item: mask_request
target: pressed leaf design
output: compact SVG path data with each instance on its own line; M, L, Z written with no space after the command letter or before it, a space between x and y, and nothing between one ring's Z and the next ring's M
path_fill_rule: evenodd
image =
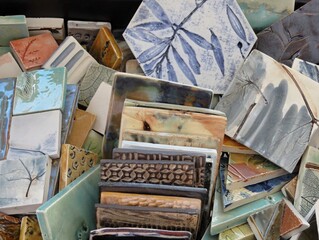
M230 23L234 31L238 36L240 38L244 41L249 45L244 28L241 23L239 19L234 12L230 7L228 4L226 7L227 11L227 15Z
M142 28L134 28L134 31L129 29L127 30L127 34L128 34L134 38L140 40L151 43L159 43L163 41L162 39L156 36L149 31L146 30Z
M211 43L209 43L206 39L195 33L189 31L183 28L180 29L189 37L190 41L191 40L200 47L201 47L207 50L212 50L212 46Z
M151 21L153 22L148 22L136 25L135 28L144 28L146 30L150 31L154 31L163 30L171 27L171 25L165 24L166 23Z
M214 33L212 29L210 29L211 35L211 42L213 46L213 50L215 59L223 75L224 75L225 70L224 67L224 58L221 45L218 38L215 33Z
M160 20L162 22L168 25L172 24L168 17L164 10L161 6L161 5L156 2L157 1L151 0L144 0L143 3L150 9L154 16Z
M174 82L178 82L177 79L176 73L173 67L169 61L167 61L167 71L169 80Z
M138 56L138 61L139 59L140 63L144 63L151 60L156 57L160 54L164 52L163 51L169 47L168 43L167 41L163 41L163 42L155 46L148 49L142 53L140 54L142 55Z
M190 44L179 34L178 36L179 36L181 43L183 49L185 53L188 57L189 62L190 66L195 74L200 74L200 64L197 59L196 56L196 54L194 50Z

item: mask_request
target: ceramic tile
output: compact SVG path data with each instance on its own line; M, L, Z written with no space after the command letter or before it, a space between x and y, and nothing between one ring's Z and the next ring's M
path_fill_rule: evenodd
M117 69L121 72L125 72L126 64L126 63L132 59L136 59L135 58L129 46L125 40L121 41L122 40L117 40L118 47L119 47L122 53L122 57L121 66Z
M222 149L223 152L233 153L248 154L257 154L256 152L250 149L243 145L232 139L226 135L225 134Z
M224 210L225 212L239 207L246 204L268 196L277 192L281 190L284 185L293 178L292 174L282 176L269 180L256 184L237 189L233 190L227 190L225 182L226 174L227 164L222 162L220 168L221 188L224 206Z
M18 64L15 60L10 52L8 52L0 56L0 78L17 78L22 72Z
M85 107L87 107L102 82L103 82L111 86L113 85L113 76L116 71L110 68L108 68L102 65L93 63L88 69L81 83L80 87L79 104Z
M131 59L133 60L129 60L126 62L126 66L125 71L127 73L136 74L144 76L145 75L137 60L135 59Z
M204 234L202 238L200 239L203 240L218 240L219 235L214 235L213 237L210 233L210 230L211 226L210 224L207 228L207 229Z
M1 105L0 114L0 123L1 121L0 128L1 137L0 140L0 160L1 160L5 159L8 151L8 145L10 133L12 117L13 105L14 96L15 88L15 79L13 78L3 78L5 79L0 79L0 107Z
M294 10L295 0L272 1L262 0L237 0L238 3L250 24L256 33L268 27L272 24L292 13Z
M284 194L287 199L293 203L294 202L296 189L297 184L298 176L295 176L295 177L284 186L283 186L282 190L281 190L283 194Z
M80 235L82 239L88 239L90 230L96 229L94 204L98 202L99 194L98 188L99 174L99 167L95 166L77 179L60 192L37 209L37 215L43 238L46 240L57 239L78 239Z
M288 16L276 22L258 34L258 39L255 47L259 50L272 57L278 61L288 66L292 65L294 59L297 57L306 61L318 64L319 62L319 49L316 47L319 42L319 16L318 18L319 8L318 0L313 0L311 1Z
M67 84L66 89L66 94L65 98L64 109L62 113L62 124L61 143L63 144L65 143L68 136L73 123L73 116L74 116L77 105L78 99L79 89L78 85L72 84Z
M242 224L246 222L248 217L252 214L256 212L260 211L281 201L284 196L283 196L281 192L278 192L267 197L242 206L227 212L223 212L223 205L220 186L220 184L218 181L216 189L215 187L214 204L212 214L212 219L210 233L211 235L215 235L223 231Z
M211 0L193 1L186 4L182 1L156 0L157 1L144 0L138 9L128 26L123 35L146 75L168 80L212 89L216 93L223 94L226 90L232 79L236 71L241 65L244 59L248 55L256 40L256 36L235 0L226 1Z
M20 229L20 219L12 216L10 216L0 213L0 238L4 240L12 240L19 239Z
M248 224L242 224L242 225L232 228L223 232L219 234L218 240L255 240L255 238L254 234Z
M44 155L42 157L22 158L11 160L0 161L0 182L1 186L0 201L0 211L6 214L25 214L34 213L41 204L46 201L51 167L51 160L48 156Z
M83 148L89 151L91 151L95 153L99 156L99 160L100 159L103 157L102 150L103 135L102 135L98 133L93 130L91 130L88 135L82 147Z
M289 173L259 155L242 154L234 153L225 153L221 156L228 165L227 169L225 173L226 180L225 181L227 190L233 190L259 183L279 177Z
M0 45L0 56L7 53L11 52L11 48L9 47L1 47Z
M160 102L174 104L210 108L213 95L212 91L183 85L146 77L121 73L116 73L114 76L114 80L111 99L111 103L109 107L109 114L107 124L105 137L106 141L103 145L103 153L104 157L110 157L113 148L118 146L118 142L121 118L124 102L126 98L144 101L155 102Z
M66 73L66 68L58 68L39 70L34 71L30 72L25 72L18 76L17 80L14 103L13 115L27 114L44 111L57 110L63 111L64 107L66 92L66 80L67 82Z
M99 31L99 32L90 50L90 54L101 64L113 69L119 69L121 65L123 57L123 54L110 30L106 27L102 27Z
M295 58L293 62L292 68L303 74L317 82L319 82L319 65L316 65L312 63L308 62L298 58Z
M54 37L56 41L61 42L63 41L65 37L65 33L64 20L63 18L45 18L41 17L31 18L27 17L26 20L27 26L31 37L32 36L33 36L41 34L47 32L51 32L52 36Z
M319 150L313 147L309 146L303 155L300 167L296 189L294 205L299 212L300 212L302 216L306 216L316 202L319 198L319 193L317 187L319 184L319 173L318 169L319 163Z
M10 41L10 46L14 55L19 63L21 68L25 71L29 71L39 69L50 57L57 49L58 45L50 32L26 38Z
M317 92L319 86L316 82L294 70L287 67L277 62L268 56L256 50L254 50L247 59L242 67L238 72L230 87L216 107L216 109L225 112L228 120L226 134L237 141L252 149L265 158L289 172L293 171L310 141L311 136L317 130L316 119L316 114L319 100Z
M24 15L15 15L11 16L1 16L0 19L0 34L1 38L0 41L0 45L1 47L5 46L9 46L9 42L12 40L28 37L29 35L28 29L26 23L26 19Z
M98 22L82 21L78 21L70 20L67 22L68 28L68 34L69 36L73 36L79 43L87 49L89 50L91 47L101 27L107 27L110 31L111 29L111 23L109 22Z
M61 150L60 169L59 192L63 189L73 181L84 173L98 163L98 155L92 152L90 152L84 149L78 148L69 144L63 144Z
M41 231L37 220L36 217L30 216L26 216L22 218L21 223L21 229L20 236L19 240L42 240Z
M37 113L21 115L12 117L11 126L11 130L9 143L9 147L16 148L25 150L41 152L48 155L53 159L59 158L60 154L61 140L61 128L62 114L60 110L55 110L53 111L49 111Z
M92 114L96 115L96 120L92 130L94 130L102 134L104 134L106 129L106 125L108 114L108 113L112 91L112 86L104 82L102 82L91 100L86 111Z
M67 82L69 84L76 84L82 80L87 70L92 63L96 63L95 59L87 52L83 48L77 41L74 37L67 37L61 44L58 49L54 52L47 62L41 67L47 69L58 67L66 67L68 75Z
M66 143L73 145L77 147L81 148L85 141L89 133L92 129L96 119L96 116L92 114L79 109L76 109L74 117L74 120L72 128L67 138Z

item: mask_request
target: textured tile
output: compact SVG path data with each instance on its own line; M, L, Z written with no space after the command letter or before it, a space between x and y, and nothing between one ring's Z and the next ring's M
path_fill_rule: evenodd
M21 68L25 71L29 71L39 69L50 57L57 49L58 45L50 32L26 38L10 41L10 45L12 52L16 58Z
M138 9L128 26L123 35L146 75L168 80L212 89L216 93L223 94L226 90L232 79L236 71L241 65L244 59L248 55L256 40L256 36L235 0L226 1L212 0L190 1L186 3L181 1L158 0L154 1L148 0L144 0Z
M219 234L219 236L218 240L255 240L255 238L254 234L248 224L242 224L242 225L232 228L223 232Z
M318 128L316 124L319 95L317 94L319 86L316 82L294 70L287 67L277 62L268 56L256 50L254 50L247 59L242 67L237 73L230 87L216 107L216 109L225 112L228 120L227 125L226 134L232 138L255 151L265 158L269 160L289 172L292 172L298 163L310 140L312 135Z
M317 82L319 82L319 65L316 65L312 63L308 62L298 58L295 58L293 62L292 68L303 74Z
M25 72L20 75L17 79L14 103L13 115L28 114L38 112L54 110L58 110L63 111L64 107L66 92L66 87L67 75L66 68L58 68L39 70L34 71L30 72Z
M258 39L256 43L256 48L261 51L282 63L286 64L287 66L291 66L296 57L319 65L319 51L318 47L319 39L319 7L318 0L313 0L298 9L290 15L275 23L258 34Z
M28 29L26 23L26 19L24 15L14 15L12 16L1 16L0 19L0 37L1 35L0 43L0 47L2 47L9 46L9 42L12 40L28 37L29 35Z
M12 216L10 216L0 213L0 238L4 240L15 240L19 239L20 229L20 219Z
M40 240L44 239L42 237L40 228L37 220L36 217L30 216L26 216L22 218L21 223L21 229L20 236L19 240Z
M8 52L0 56L0 78L17 78L22 72L18 64L10 52Z
M98 133L91 129L82 147L83 148L89 151L91 151L95 153L99 156L99 160L100 159L103 157L102 150L103 135L102 135Z

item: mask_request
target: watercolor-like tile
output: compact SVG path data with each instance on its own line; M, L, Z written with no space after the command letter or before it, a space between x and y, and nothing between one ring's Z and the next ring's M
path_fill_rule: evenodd
M10 216L0 213L0 238L4 240L12 240L19 239L20 229L20 219L12 216Z
M211 89L216 93L221 94L225 92L233 77L237 69L240 67L252 48L256 40L255 35L239 6L235 0L224 1L212 0L190 1L186 3L181 1L158 0L154 1L150 0L144 0L138 9L123 35L146 75L168 80Z
M249 225L246 223L235 227L225 231L219 234L218 240L255 240L255 238L254 234L251 229Z
M8 52L0 56L0 79L3 78L17 78L22 72L18 64L10 52Z
M232 84L216 107L216 109L226 113L227 119L227 125L226 134L232 138L255 151L265 158L289 172L293 171L299 161L309 142L312 135L318 128L316 124L319 105L319 96L317 93L319 89L319 84L298 72L279 63L268 56L256 50L254 50L247 59L242 67L237 73Z
M314 64L303 60L298 58L295 58L293 62L292 68L303 74L317 82L319 82L319 65Z
M193 87L146 77L123 73L116 73L114 76L114 80L107 124L105 138L105 142L103 145L103 153L104 157L111 157L113 147L118 147L119 133L122 113L124 102L126 98L143 101L153 102L157 102L200 107L205 108L209 108L211 105L213 94L211 90Z
M60 68L46 69L29 72L25 72L18 76L17 80L14 103L13 115L27 114L44 111L57 110L63 111L65 102L66 90L66 85L67 77L66 68L62 67Z
M20 236L19 240L41 240L43 239L41 233L40 227L36 217L30 216L26 216L22 218L21 223L21 227Z
M29 37L29 34L28 29L26 23L26 19L24 15L15 15L11 16L0 16L0 35L1 37L0 42L0 46L2 47L9 46L9 42L12 40L19 39L27 37Z
M9 140L11 125L12 114L13 110L13 106L15 87L15 82L16 82L14 78L3 78L5 79L0 79L0 107L1 105L0 112L0 132L1 136L0 141L0 160L1 160L5 159L8 151L9 144Z
M102 151L103 135L100 134L93 130L91 130L88 135L82 147L83 148L89 151L96 153L99 157L100 160L103 156Z

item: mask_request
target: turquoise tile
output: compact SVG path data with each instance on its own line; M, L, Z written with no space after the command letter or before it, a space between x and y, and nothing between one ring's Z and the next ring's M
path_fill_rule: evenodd
M203 240L218 240L218 235L216 235L212 236L210 233L210 231L211 225L209 225L202 238L200 239Z
M11 48L9 47L0 47L0 56L7 53L11 52Z
M12 16L0 16L0 47L7 46L9 46L9 41L29 37L29 34L28 29L26 24L26 20L25 16L21 15L16 15Z

